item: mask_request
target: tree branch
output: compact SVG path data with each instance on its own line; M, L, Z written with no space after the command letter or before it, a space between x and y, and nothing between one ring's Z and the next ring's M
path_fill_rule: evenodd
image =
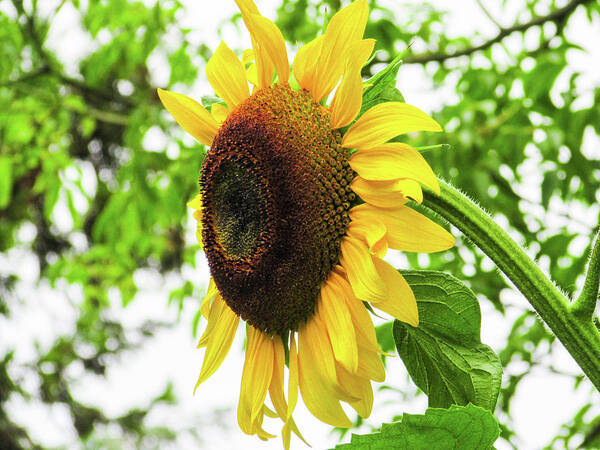
M48 74L56 76L60 82L72 88L76 89L82 93L99 97L106 101L118 102L127 106L134 105L130 99L110 91L88 85L82 81L68 76L63 73L58 63L48 54L44 48L44 44L38 35L35 14L35 9L30 16L23 8L19 0L12 0L13 4L19 13L25 17L25 23L22 25L24 33L28 35L31 40L33 48L43 62L43 67L22 78L8 84L12 84L28 80L36 77L42 74ZM63 6L64 2L62 2L59 8Z
M493 38L477 46L470 47L451 53L427 53L410 57L403 60L403 64L423 64L434 61L443 62L449 59L470 55L480 50L484 50L501 41L509 35L515 32L522 32L532 27L542 25L548 22L554 22L558 24L562 22L580 5L590 2L592 0L573 0L565 6L547 15L535 18L528 22L511 26L506 28L501 28L498 34Z

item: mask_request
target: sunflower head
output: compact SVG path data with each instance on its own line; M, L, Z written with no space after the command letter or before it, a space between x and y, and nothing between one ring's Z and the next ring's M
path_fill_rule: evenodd
M443 228L411 209L408 202L422 200L421 184L439 192L436 176L415 148L389 139L411 131L442 131L439 125L421 110L401 102L378 103L361 115L363 84L360 71L372 53L374 40L362 38L368 15L367 0L357 0L333 16L324 34L299 49L291 68L299 88L290 87L290 69L283 35L271 21L261 16L253 0L236 0L250 33L253 49L244 53L243 62L222 42L207 65L207 78L226 105L216 104L209 111L187 96L158 90L163 104L184 129L209 147L200 176L200 193L189 203L198 222L198 238L207 256L212 279L200 310L209 321L198 347L207 347L197 386L216 371L233 342L240 319L248 322L246 354L237 419L242 431L265 439L273 436L262 428L264 416L279 417L284 423L282 434L286 449L292 432L301 437L292 417L300 389L304 403L317 418L334 426L348 427L352 424L340 404L346 402L365 418L370 414L373 398L371 381L383 381L385 376L373 324L363 302L415 326L419 325L415 297L403 277L383 259L388 247L408 251L434 252L450 248L455 241ZM284 389L285 366L289 367L286 393ZM271 407L265 404L268 392Z
M308 91L294 91L286 84L278 84L258 91L236 107L221 126L206 158L201 172L203 242L212 275L221 294L233 311L253 326L270 334L295 330L313 314L321 286L339 259L341 241L350 220L349 213L351 203L356 197L349 185L355 175L349 164L349 151L341 146L341 134L331 127L329 111L316 103Z

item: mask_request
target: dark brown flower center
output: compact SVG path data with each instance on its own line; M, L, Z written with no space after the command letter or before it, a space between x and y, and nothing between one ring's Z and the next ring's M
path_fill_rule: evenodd
M200 182L203 198L203 242L212 275L219 290L229 307L252 325L268 333L282 333L294 329L313 314L321 285L339 259L340 243L350 219L348 213L354 196L349 186L354 174L348 163L348 152L340 146L342 136L329 125L329 113L314 101L307 91L292 91L287 85L275 85L256 92L230 114L220 129L204 162Z

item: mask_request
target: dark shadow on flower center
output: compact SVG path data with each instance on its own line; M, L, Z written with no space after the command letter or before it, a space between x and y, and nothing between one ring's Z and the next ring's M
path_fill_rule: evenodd
M259 235L265 228L266 223L261 214L260 198L264 198L264 194L256 183L253 176L242 167L232 162L226 162L220 166L213 187L214 222L217 239L228 254L235 258L249 257L256 246Z

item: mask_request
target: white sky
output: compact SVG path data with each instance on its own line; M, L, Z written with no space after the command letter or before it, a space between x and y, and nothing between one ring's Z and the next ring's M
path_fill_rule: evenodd
M118 362L111 361L106 378L89 375L75 365L69 368L75 398L85 404L97 405L109 416L118 415L137 405L145 406L151 398L161 393L167 380L172 380L179 403L175 409L158 407L148 419L149 424L167 424L177 428L194 427L205 440L207 449L281 449L279 437L266 443L243 434L237 427L236 411L243 360L240 332L229 355L217 373L200 387L194 397L192 391L202 362L202 351L196 350L190 324L198 306L187 302L177 326L160 332L141 349L123 353ZM36 232L27 224L18 234L23 246L0 256L0 275L16 271L21 278L16 294L25 301L11 307L12 314L9 321L0 315L0 353L16 346L15 362L26 364L35 358L35 342L46 350L58 335L73 333L75 318L72 305L81 302L81 289L61 283L53 290L46 282L37 283L36 259L23 249ZM515 427L522 439L520 449L534 449L546 444L585 402L600 400L597 393L590 399L586 388L573 392L572 379L537 369L521 383L512 407ZM215 49L222 37L233 48L249 47L249 39L246 33L241 36L229 23L218 30L218 26L236 11L233 0L217 2L187 0L179 18L180 26L195 30L187 36L193 43L204 43ZM147 320L174 321L177 315L176 306L167 307L168 293L180 280L173 275L161 280L151 271L139 270L134 277L141 291L133 303L124 309L115 301L108 313L131 329ZM67 409L61 405L50 407L14 398L8 405L13 420L26 426L34 439L44 445L76 447L77 441ZM77 62L100 45L107 37L101 35L96 43L82 32L76 15L70 5L65 5L50 29L49 45L58 55L69 73L76 74ZM598 20L590 27L581 10L572 17L570 37L589 52L569 52L570 70L582 70L581 92L600 84L600 51L593 44L600 33ZM454 86L450 84L434 91L430 76L418 65L400 68L399 83L408 102L430 112L457 100ZM431 2L439 8L450 9L447 25L451 36L481 34L483 39L494 35L497 30L473 0ZM486 300L482 301L482 341L497 350L502 348L513 321L528 304L517 292L505 290L502 294L503 301L509 305L506 318L496 312ZM374 413L366 422L376 426L403 412L421 414L427 408L424 395L406 403L393 390L375 393ZM338 439L330 434L331 428L315 419L300 405L295 415L301 430L315 449L334 447ZM405 368L399 358L390 358L386 383L407 392L414 390L407 384ZM165 84L169 74L164 54L156 52L148 62L156 85ZM503 15L497 5L501 2L486 2L494 15L505 26L515 22L514 13L520 9L520 2L510 0ZM555 343L555 365L571 373L579 373L578 368L561 345ZM184 267L184 278L208 281L208 272L203 254L199 251L197 268ZM266 17L274 18L279 0L258 1L259 8ZM186 92L197 97L212 92L201 74L198 83ZM598 214L598 206L584 211L580 206L580 217L592 227ZM176 448L196 448L195 442L189 435L181 434ZM537 196L536 179L531 184L516 187L527 197ZM23 386L34 393L38 381L24 373ZM586 140L586 151L597 147L598 137L592 133ZM190 217L186 238L190 244L194 242L194 225ZM280 422L272 421L264 426L275 435L280 429ZM164 46L176 48L178 36L172 32ZM505 41L509 49L520 46L519 38L513 36ZM533 157L521 170L535 173L536 161ZM52 11L58 0L43 0L39 5ZM403 257L395 252L390 258L400 267L405 267ZM58 207L54 219L64 223L65 210ZM497 56L510 63L510 56L498 48ZM212 410L221 410L219 423L213 422ZM568 80L568 73L562 73L557 89ZM397 2L389 0L381 3L397 10ZM515 373L521 370L517 361L507 372ZM9 10L7 3L0 1L0 10ZM292 448L304 448L303 444L295 440ZM558 204L556 210L577 206ZM581 106L591 101L582 95ZM536 41L535 33L530 34L528 42ZM508 448L498 441L497 449ZM579 247L587 245L585 238ZM291 56L296 51L290 46Z

